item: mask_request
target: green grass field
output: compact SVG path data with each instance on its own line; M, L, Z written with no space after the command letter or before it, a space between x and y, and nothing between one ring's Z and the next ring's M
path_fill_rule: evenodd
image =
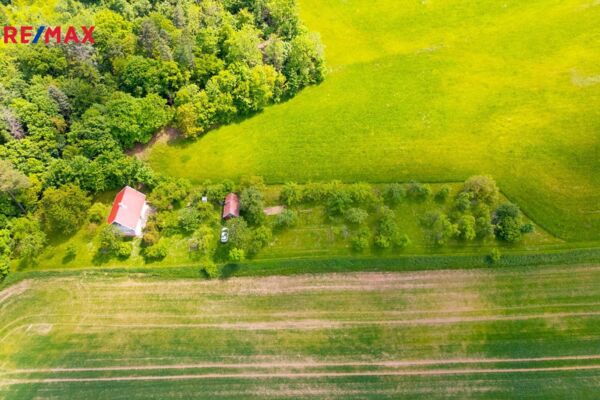
M145 154L154 169L197 182L207 178L235 178L247 174L261 174L270 182L341 179L345 181L460 181L473 174L493 174L505 194L520 205L531 218L557 237L572 240L600 240L600 141L597 136L600 129L600 24L600 6L592 0L477 1L468 3L457 1L406 1L378 0L367 3L356 0L332 1L300 0L301 14L310 28L321 33L331 71L324 84L304 90L299 96L242 122L213 131L194 143L157 144Z
M0 291L0 397L4 399L89 398L99 399L240 398L420 398L595 398L600 371L600 264L564 266L394 273L333 274L286 277L240 278L223 281L176 280L164 281L143 274L124 276L94 274L25 280Z

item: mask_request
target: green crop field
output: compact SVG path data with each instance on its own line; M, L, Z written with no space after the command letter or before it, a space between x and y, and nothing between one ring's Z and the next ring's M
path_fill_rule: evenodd
M143 275L105 276L101 273L23 280L0 291L0 398L7 399L85 398L89 399L250 398L397 398L404 395L409 398L595 398L600 371L600 265L586 265L398 273L323 274L288 277L236 278L224 281L162 280Z
M158 143L145 154L153 167L171 175L185 177L197 182L209 178L235 178L245 174L263 175L270 183L334 179L375 182L416 179L424 181L460 181L473 174L487 173L495 177L504 193L519 205L537 223L559 238L573 240L598 240L600 229L600 63L600 5L592 0L479 1L475 2L448 1L334 0L330 1L300 0L302 18L311 29L321 33L331 71L323 84L309 88L288 102L268 108L262 114L211 132L195 143Z

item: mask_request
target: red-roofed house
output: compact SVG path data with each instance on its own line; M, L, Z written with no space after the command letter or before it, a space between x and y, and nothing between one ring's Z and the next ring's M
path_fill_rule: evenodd
M146 196L142 193L126 185L116 196L109 216L107 222L119 228L124 235L131 236L141 236L144 227L146 223L148 214L151 209L145 200Z
M232 218L239 217L240 205L238 196L234 193L229 193L225 198L223 209L222 218L224 219L228 219Z

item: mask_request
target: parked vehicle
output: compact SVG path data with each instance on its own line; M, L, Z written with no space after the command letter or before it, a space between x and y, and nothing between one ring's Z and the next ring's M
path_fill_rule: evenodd
M228 242L228 238L229 234L228 233L228 229L227 227L223 227L221 231L220 240L223 244Z

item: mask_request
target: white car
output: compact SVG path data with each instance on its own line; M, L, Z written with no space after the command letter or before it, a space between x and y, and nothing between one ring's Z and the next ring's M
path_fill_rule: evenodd
M227 243L228 241L228 229L227 227L223 227L221 231L220 240L221 243Z

